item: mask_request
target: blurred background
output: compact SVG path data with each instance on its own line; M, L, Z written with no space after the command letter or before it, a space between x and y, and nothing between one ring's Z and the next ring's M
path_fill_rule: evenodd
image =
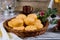
M15 11L22 11L22 7L26 5L29 6L33 7L33 9L34 11L37 7L38 9L41 8L45 10L47 9L49 4L50 0L0 0L0 8L1 10L0 11L6 10L8 6L15 7L14 10Z

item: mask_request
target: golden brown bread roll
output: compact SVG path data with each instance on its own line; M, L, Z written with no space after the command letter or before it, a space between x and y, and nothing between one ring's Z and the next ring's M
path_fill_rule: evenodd
M26 17L31 17L32 18L37 19L37 15L35 14L30 14Z
M43 28L43 25L41 23L40 25L36 25L37 29L39 30Z
M13 29L23 31L25 30L25 27L23 26L19 26L21 27L13 27Z
M43 25L39 19L37 20L36 21L34 25L38 28L36 29L39 29L43 28Z
M24 19L25 24L28 25L33 25L35 21L35 19L30 17L26 17L28 18Z
M25 31L34 31L38 29L32 25L28 26L26 26Z
M12 19L12 20L8 22L8 25L11 27L18 27L23 25L23 20L19 19L20 20L16 19Z
M26 15L22 14L18 14L20 15L16 16L17 19L22 19L23 21L26 17Z
M41 24L41 20L39 19L38 19L34 22L37 23Z

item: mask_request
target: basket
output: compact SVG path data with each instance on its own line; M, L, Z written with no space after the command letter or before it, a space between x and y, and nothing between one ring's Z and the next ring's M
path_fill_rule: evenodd
M48 20L46 23L44 27L40 30L30 32L29 30L29 32L25 31L23 32L16 30L15 30L8 26L8 21L9 21L13 18L6 20L3 24L3 25L7 32L11 32L17 35L18 36L23 38L28 37L32 37L40 35L45 33L47 30L49 24Z

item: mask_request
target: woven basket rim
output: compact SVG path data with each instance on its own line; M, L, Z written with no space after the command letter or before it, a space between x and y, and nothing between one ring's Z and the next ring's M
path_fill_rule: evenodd
M11 28L8 26L7 27L8 23L6 26L6 22L7 24L9 20L10 22L10 20L15 18L16 17L9 19L4 22L3 25L5 27ZM35 31L39 31L47 27L47 26L49 22L47 20L45 27L43 27L43 28L39 30L35 30ZM26 32L35 32L33 31L23 31ZM21 31L19 30L14 30L16 31ZM11 29L13 30L15 29Z
M10 28L7 26L8 23L7 22L14 18L9 19L4 22L3 25L7 32L11 32L17 35L18 37L25 38L25 37L34 37L34 36L38 36L38 35L44 34L46 32L49 24L49 22L47 20L46 25L41 30L37 30L37 31L20 31L20 30L14 30L14 29ZM7 23L7 24L6 24Z

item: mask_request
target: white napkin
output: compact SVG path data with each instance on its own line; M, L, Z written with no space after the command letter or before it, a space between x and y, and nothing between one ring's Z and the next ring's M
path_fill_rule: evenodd
M22 39L18 37L14 34L13 33L9 33L11 37L11 40L22 40Z
M2 32L2 36L1 40L9 40L9 37L2 24L1 22L0 24L0 28Z
M0 24L0 28L2 32L2 38L1 36L0 40L23 40L14 34L12 33L9 33L9 35L8 34L4 28L3 26L3 22L1 23ZM9 36L10 34L11 38L9 38Z

